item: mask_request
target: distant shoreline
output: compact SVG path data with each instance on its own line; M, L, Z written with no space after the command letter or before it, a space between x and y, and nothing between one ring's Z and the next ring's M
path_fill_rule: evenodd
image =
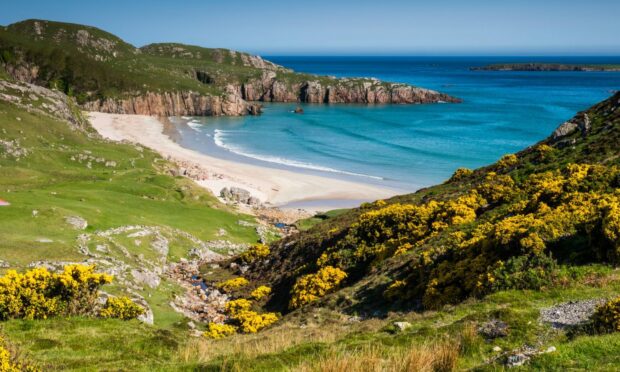
M90 112L88 115L91 123L101 136L114 141L129 141L151 148L172 161L179 163L197 173L199 177L192 177L200 185L208 189L218 197L223 187L238 187L249 191L251 195L270 206L287 208L288 203L292 206L303 204L306 210L314 212L334 209L335 203L344 204L351 203L345 207L357 206L360 201L371 201L397 195L395 190L367 184L267 167L218 158L200 153L181 146L168 137L164 130L165 126L163 122L152 116L112 114Z
M507 63L495 64L479 67L473 67L469 70L476 71L545 71L590 72L620 72L620 65L611 64L607 65L587 64L571 64L549 63L515 63L511 64Z

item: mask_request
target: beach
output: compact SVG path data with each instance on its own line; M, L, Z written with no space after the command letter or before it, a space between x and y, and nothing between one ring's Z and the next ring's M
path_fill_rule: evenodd
M397 191L372 185L274 168L222 159L207 155L182 147L165 134L162 120L152 116L109 114L89 111L88 116L92 125L102 137L115 141L128 141L153 149L164 157L193 171L199 177L192 177L199 185L211 191L214 195L219 196L222 189L226 187L236 187L247 190L252 195L268 206L281 207L286 208L289 203L295 208L300 205L310 212L323 211L346 205L350 207L357 205L361 201L369 201L386 198L395 195Z

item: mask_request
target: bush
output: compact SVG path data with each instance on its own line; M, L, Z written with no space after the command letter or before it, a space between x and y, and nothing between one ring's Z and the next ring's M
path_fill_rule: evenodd
M225 310L229 315L234 316L239 313L243 311L249 311L252 305L251 301L244 299L236 299L238 300L233 300L226 303L225 306Z
M268 246L264 244L255 244L249 248L239 256L245 263L250 263L258 259L265 258L270 254L270 250Z
M473 170L466 168L458 168L453 174L450 179L450 181L458 181L470 176L473 174Z
M263 298L271 293L271 288L267 286L260 286L255 289L255 290L251 292L250 296L255 300L259 300Z
M592 321L595 331L602 333L620 332L620 297L613 299L598 307L592 317Z
M239 330L245 333L255 333L263 328L268 326L274 323L278 320L278 316L274 313L269 313L259 314L253 311L241 311L234 316L233 320L239 324Z
M14 270L9 270L0 280L0 319L4 320L13 318L36 319L42 319L56 315L81 315L93 313L96 305L97 293L100 286L111 282L112 276L105 274L98 274L94 272L96 266L72 265L67 265L61 274L50 273L46 268L36 268L21 274Z
M144 308L140 306L135 303L130 299L126 297L109 297L103 307L100 311L99 315L104 318L116 318L124 320L134 319L145 313Z
M242 277L238 277L236 278L230 279L216 284L216 286L226 292L230 292L243 287L249 284L248 280Z
M557 273L558 267L556 262L552 257L545 255L532 255L524 256L512 257L504 263L500 261L492 271L489 277L492 281L488 283L492 291L511 289L534 289L538 290L542 288L553 284L553 280Z
M237 328L233 326L225 324L209 323L207 326L207 329L203 334L204 337L212 339L220 339L232 335L236 333Z
M330 266L325 266L318 271L317 273L305 275L299 278L293 287L290 303L290 308L296 308L314 301L337 288L341 281L347 277L346 273L340 269Z

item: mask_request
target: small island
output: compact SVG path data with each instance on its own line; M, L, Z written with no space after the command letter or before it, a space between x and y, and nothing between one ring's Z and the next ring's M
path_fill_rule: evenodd
M548 63L506 63L504 64L493 64L485 66L469 68L473 71L566 71L589 72L620 72L620 64L570 64Z

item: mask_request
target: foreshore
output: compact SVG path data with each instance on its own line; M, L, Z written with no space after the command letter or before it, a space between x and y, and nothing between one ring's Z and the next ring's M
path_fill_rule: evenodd
M267 206L281 207L290 204L302 204L309 212L324 211L333 208L335 201L342 204L351 201L350 208L361 200L377 200L395 195L397 191L377 186L321 176L222 159L207 155L182 147L164 133L164 124L156 117L140 115L127 115L90 112L88 116L93 127L105 138L116 141L129 141L151 148L170 160L182 165L199 176L191 178L217 196L224 187L236 187L244 189Z

